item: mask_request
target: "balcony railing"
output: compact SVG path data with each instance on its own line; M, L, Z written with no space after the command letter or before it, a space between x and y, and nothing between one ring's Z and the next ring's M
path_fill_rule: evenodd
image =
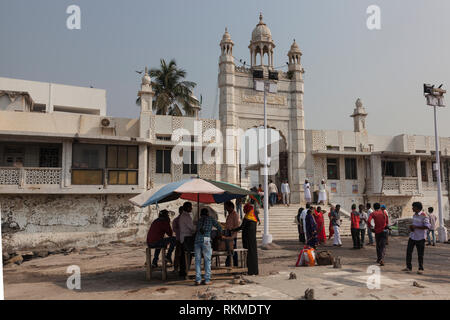
M417 177L384 177L384 180L382 193L388 195L412 195L419 194L418 179Z
M26 167L18 168L4 167L0 167L0 185L17 185L21 186L28 185L57 185L61 183L62 175L62 168L38 168Z

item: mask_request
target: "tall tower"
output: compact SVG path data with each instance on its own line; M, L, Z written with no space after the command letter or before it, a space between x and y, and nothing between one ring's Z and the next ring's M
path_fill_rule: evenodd
M358 132L360 133L367 134L366 123L366 118L368 114L366 112L363 106L362 101L358 98L355 103L356 109L355 107L353 114L349 117L353 117L354 121L354 132Z
M303 101L304 87L303 76L304 70L301 64L301 58L302 54L299 47L294 39L293 43L288 53L288 57L289 61L288 66L288 72L290 75L290 80L288 92L290 99L290 139L292 146L289 151L290 153L290 165L292 174L290 176L294 190L292 191L293 201L299 203L301 200L300 196L302 193L301 187L303 182L306 177L306 166L305 162L306 156Z
M148 69L146 66L144 75L142 78L141 86L141 90L137 93L140 98L141 109L140 112L140 138L150 138L150 124L152 113L152 102L154 94L151 84L151 79L148 73Z
M224 149L222 171L222 180L234 183L238 183L238 151L236 139L228 129L236 129L238 122L235 105L235 66L233 54L233 48L234 44L228 31L225 27L225 32L220 43L221 53L219 60L219 69L218 84L220 92L219 113L219 118L221 121L221 130L223 138Z
M273 55L275 46L270 30L267 26L263 21L263 17L261 12L259 19L259 22L256 26L252 33L252 36L249 47L250 51L250 59L252 68L261 68L265 67L273 70Z

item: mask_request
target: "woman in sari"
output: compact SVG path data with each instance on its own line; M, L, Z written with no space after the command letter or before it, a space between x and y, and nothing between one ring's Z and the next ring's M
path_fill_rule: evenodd
M247 261L248 275L258 275L259 272L258 267L257 242L256 239L257 223L261 224L260 223L258 212L251 203L247 203L244 207L244 212L245 216L240 227L231 230L232 232L236 232L242 230L242 238L243 248L247 249Z
M323 213L322 212L321 207L317 207L317 211L316 209L314 213L314 218L317 225L317 236L319 244L325 243L326 241L326 234L325 230Z
M306 226L306 231L307 245L315 249L318 241L317 238L317 225L314 219L311 208L309 209L306 216L305 220Z
M329 214L328 212L329 222L329 235L328 240L332 238L334 235L334 229L332 223L331 214L335 209L335 208L332 204L331 206Z

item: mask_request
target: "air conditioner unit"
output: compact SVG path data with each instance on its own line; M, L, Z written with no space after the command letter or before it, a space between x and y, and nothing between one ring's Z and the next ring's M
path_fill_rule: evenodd
M102 118L100 122L101 127L104 128L115 128L115 121L113 119L109 118Z

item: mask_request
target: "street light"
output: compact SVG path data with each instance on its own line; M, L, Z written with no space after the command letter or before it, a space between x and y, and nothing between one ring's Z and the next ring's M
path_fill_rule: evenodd
M437 107L445 107L444 100L444 95L446 92L446 90L442 89L442 83L438 88L434 88L434 85L424 84L424 96L426 97L427 105L434 107L434 118L435 132L436 166L436 170L435 168L437 178L438 194L439 225L438 229L439 241L440 243L447 242L447 229L445 228L443 216L442 204L441 181L440 155L439 146L439 139L437 125Z
M264 155L263 164L264 186L264 232L262 242L263 246L264 245L272 243L272 236L269 232L269 226L268 203L268 167L267 144L267 123L266 102L266 98L267 92L273 93L277 92L277 84L269 81L255 80L255 90L264 92L264 150L263 157Z

